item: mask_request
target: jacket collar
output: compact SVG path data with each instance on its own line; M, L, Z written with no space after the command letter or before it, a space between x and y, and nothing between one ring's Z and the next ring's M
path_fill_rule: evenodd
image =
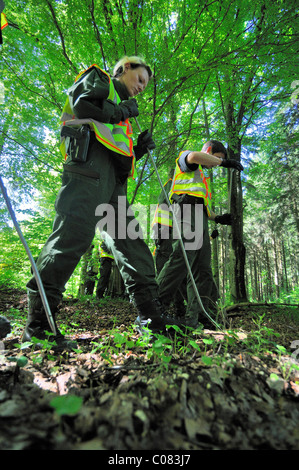
M129 95L126 87L118 80L113 78L112 80L116 91L121 99L122 100L127 100L129 99Z

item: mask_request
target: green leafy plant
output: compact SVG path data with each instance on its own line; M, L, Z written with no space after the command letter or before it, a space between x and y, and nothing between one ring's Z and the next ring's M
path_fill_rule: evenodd
M203 338L202 341L205 346L204 352L202 357L201 359L203 363L207 366L210 366L213 362L213 356L211 355L207 355L207 346L214 344L214 338Z
M16 364L14 372L14 384L16 384L19 380L20 369L26 366L28 362L28 359L24 356L20 356L16 357L10 357L7 359L11 362L17 363Z
M278 359L283 379L287 381L287 379L288 381L293 370L299 370L299 364L290 360L291 361L284 361L282 360L282 356L288 356L289 354L285 347L280 345L276 345L276 349L278 352Z
M152 342L152 346L148 349L147 356L155 361L161 362L161 365L165 366L166 365L171 361L172 357L171 353L173 348L173 341L169 338L163 335L159 334L155 335L156 339Z
M78 412L81 408L83 403L83 398L75 395L65 395L61 396L58 396L54 398L50 401L50 405L55 411L59 416L72 416L78 413Z

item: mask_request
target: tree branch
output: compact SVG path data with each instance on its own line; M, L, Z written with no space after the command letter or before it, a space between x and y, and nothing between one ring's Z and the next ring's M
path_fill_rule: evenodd
M55 13L54 9L50 1L51 0L46 0L47 5L48 5L53 19L54 25L55 25L59 35L61 41L62 51L64 56L71 67L75 73L76 74L78 74L79 73L77 69L69 57L66 51L65 43L63 35L57 19Z

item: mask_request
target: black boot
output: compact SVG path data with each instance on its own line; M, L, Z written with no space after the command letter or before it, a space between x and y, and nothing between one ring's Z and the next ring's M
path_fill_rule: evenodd
M56 335L50 335L45 332L51 333L51 328L48 322L46 314L40 298L36 297L31 298L28 296L29 309L27 321L22 338L22 342L31 342L33 337L42 341L47 340L51 343L56 342L51 348L56 352L60 352L64 350L72 350L77 348L77 343L74 341L66 339L57 328L55 318L55 314L57 310L57 306L49 305L55 326L56 331ZM42 343L36 343L35 346L42 349L44 347Z
M159 333L164 334L168 331L170 332L173 329L167 330L166 325L174 325L183 328L183 326L178 319L171 318L167 316L159 299L154 299L150 301L143 304L138 305L137 308L139 314L135 321L135 325L139 333L142 334L146 333L148 329L153 333Z
M11 326L10 322L5 318L6 317L0 316L0 339L2 339L6 337L11 331Z

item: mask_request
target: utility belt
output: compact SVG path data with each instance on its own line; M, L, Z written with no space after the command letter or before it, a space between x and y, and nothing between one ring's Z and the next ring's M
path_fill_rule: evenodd
M100 173L93 171L88 168L73 166L66 164L64 164L63 167L65 172L77 174L89 177L90 178L96 179L100 179Z
M76 128L65 126L62 127L61 132L61 136L65 138L65 151L72 161L77 162L86 162L90 140L91 134L91 130L89 124L83 124L80 128Z
M87 159L89 147L95 142L99 142L96 137L95 132L91 130L89 124L84 124L79 128L63 126L61 130L61 137L65 137L65 151L72 162L81 163L85 163ZM91 178L100 179L100 174L91 169L87 168L81 165L75 166L64 164L64 170L71 173L75 173L90 177ZM124 185L127 179L127 174L122 175L116 174L117 180L121 185Z
M172 200L173 202L181 205L182 204L189 204L196 205L200 204L204 206L203 207L206 214L207 212L207 210L205 204L204 199L200 197L192 196L188 194L173 194L172 196Z
M204 199L200 197L192 196L188 194L173 194L172 197L172 199L174 203L183 204L204 204Z

